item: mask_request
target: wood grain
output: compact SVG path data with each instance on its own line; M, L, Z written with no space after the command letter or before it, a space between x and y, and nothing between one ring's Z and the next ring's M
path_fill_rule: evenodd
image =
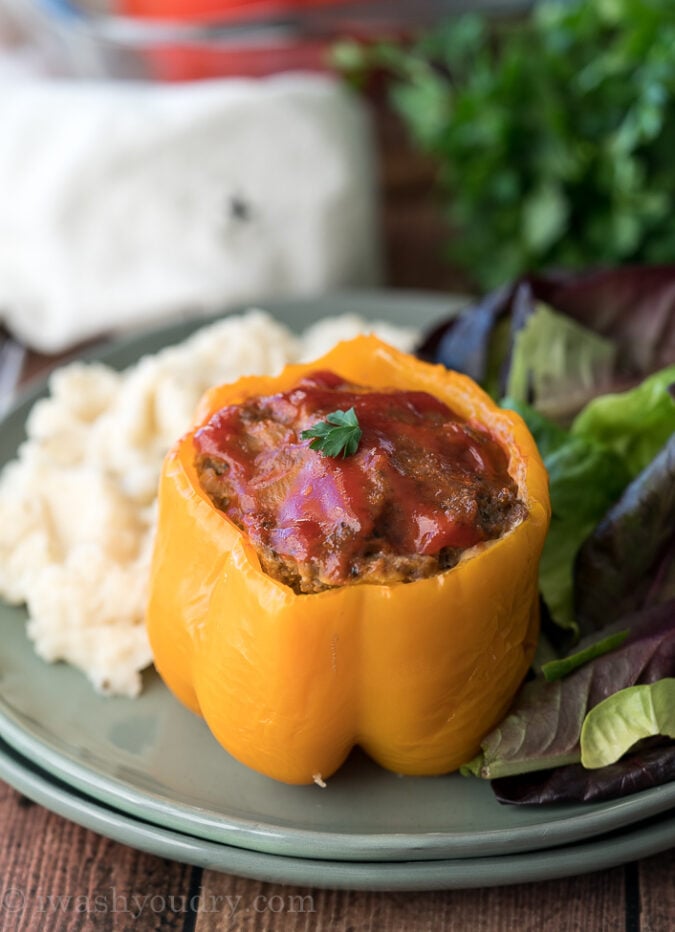
M183 929L190 911L188 894L192 868L142 853L98 836L26 800L0 781L0 823L2 827L0 854L0 928L5 932L43 932L46 928L65 932L94 928L99 932L133 929L162 930Z
M644 932L671 932L675 927L675 848L640 862L638 871L640 894L640 929Z
M622 867L599 874L542 883L470 890L410 893L390 892L359 892L320 890L247 881L205 870L202 880L201 900L206 908L197 914L196 932L270 932L281 929L290 932L329 928L335 932L354 932L364 930L402 930L406 932L571 932L576 929L585 932L617 932L624 929L624 872ZM230 910L217 914L207 907L220 899Z

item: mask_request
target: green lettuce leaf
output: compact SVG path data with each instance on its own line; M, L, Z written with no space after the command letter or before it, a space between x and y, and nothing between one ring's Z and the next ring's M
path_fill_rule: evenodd
M618 761L637 741L659 735L675 738L675 678L665 678L653 683L629 687L618 691L591 709L585 717L581 731L581 762L584 767L591 769L603 767Z
M653 459L675 431L675 401L668 389L675 381L675 363L651 375L635 388L625 392L600 396L588 403L573 422L571 429L573 435L588 438L614 451L624 461L632 478L638 475Z
M523 417L537 444L549 475L552 516L540 563L539 580L541 591L553 621L560 626L576 631L573 594L573 571L576 555L581 545L629 482L630 477L624 463L616 453L590 438L572 435L552 422L530 407L508 397L502 405L516 411Z
M618 351L612 341L592 331L565 315L556 312L539 301L534 310L514 334L510 365L506 385L506 395L520 402L530 402L540 412L552 418L563 417L567 411L581 407L591 397L610 385Z
M577 417L568 432L516 397L506 397L501 405L516 411L522 416L536 441L549 475L552 517L540 564L540 588L553 621L563 628L578 631L574 602L574 566L579 550L613 505L619 500L632 479L653 461L665 443L675 432L675 404L669 388L675 380L675 364L654 374L630 391L598 397L588 404Z

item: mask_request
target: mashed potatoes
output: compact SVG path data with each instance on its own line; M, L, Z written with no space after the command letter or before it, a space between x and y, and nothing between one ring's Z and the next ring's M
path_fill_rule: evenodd
M263 311L254 310L225 319L202 329L185 342L146 357L121 374L100 363L74 363L55 371L50 380L50 396L36 403L27 421L28 438L0 478L0 595L12 603L27 603L28 633L38 654L47 661L65 660L83 670L99 692L137 696L141 687L140 671L152 662L144 625L144 611L155 514L155 492L162 458L172 443L188 428L196 402L207 387L248 374L274 374L290 361L310 360L326 352L335 342L369 329L399 348L411 349L415 332L349 316L319 321L298 338Z

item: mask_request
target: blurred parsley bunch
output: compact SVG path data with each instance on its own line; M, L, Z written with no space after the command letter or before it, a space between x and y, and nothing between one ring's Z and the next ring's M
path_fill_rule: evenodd
M408 48L387 43L368 47L346 42L336 49L336 61L345 73L359 78L381 68L392 76L391 98L417 145L438 160L440 185L447 198L448 217L456 232L448 246L451 259L467 270L478 286L489 288L540 267L675 261L675 2L668 0L543 0L524 22L493 24L472 13L441 25Z

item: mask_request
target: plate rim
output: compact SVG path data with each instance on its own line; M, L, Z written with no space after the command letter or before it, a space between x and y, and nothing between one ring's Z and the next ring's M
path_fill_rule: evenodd
M471 859L505 855L509 851L531 853L580 842L588 838L625 828L675 808L675 782L655 787L622 799L595 804L594 811L552 821L545 820L525 826L472 832L402 833L351 833L291 828L268 822L247 820L234 816L217 816L195 806L173 803L148 790L142 790L114 777L105 775L29 735L18 725L8 722L0 707L0 737L17 752L53 776L105 805L163 828L214 842L226 841L232 847L269 854L343 862L369 860L395 862L403 858L430 860ZM461 849L461 853L452 855L454 848Z
M283 856L239 848L170 830L119 812L81 793L74 794L71 787L54 782L49 774L12 752L8 753L0 744L0 777L15 789L60 816L110 839L156 856L261 881L329 889L389 891L422 891L470 889L555 880L603 870L669 850L675 845L675 817L569 845L547 849L481 858L404 861L335 861Z

